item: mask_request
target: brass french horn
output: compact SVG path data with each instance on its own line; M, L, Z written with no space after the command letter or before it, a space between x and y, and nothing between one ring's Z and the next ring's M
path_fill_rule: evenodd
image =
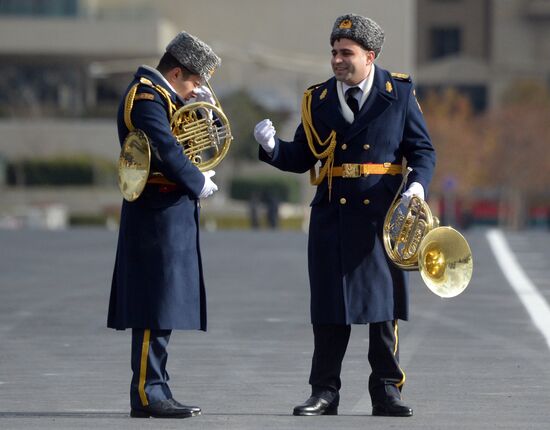
M403 203L400 194L408 175L412 169L408 168L401 185L386 215L383 228L383 239L385 250L389 258L396 267L405 270L419 270L421 277L429 289L438 296L446 298L457 296L465 290L471 280L473 269L473 260L471 250L465 238L456 230L448 226L440 227L438 218L433 216L427 203L414 195L406 207Z
M174 112L171 118L171 130L180 145L184 154L203 172L211 169L218 165L226 155L233 139L228 119L224 113L218 100L208 82L207 83L216 103L196 102L185 105ZM149 139L143 131L136 129L128 134L122 146L118 164L118 182L120 190L127 201L134 201L140 196L147 183L171 184L160 172L150 172L151 154Z
M222 109L218 100L209 84L207 84L216 102L216 106L206 102L196 102L185 105L176 111L171 119L171 129L179 144L183 147L183 151L202 172L212 169L218 165L226 155L228 151L233 138L228 120Z

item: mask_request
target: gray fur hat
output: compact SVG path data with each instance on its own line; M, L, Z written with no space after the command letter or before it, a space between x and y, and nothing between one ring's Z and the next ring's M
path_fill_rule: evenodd
M354 14L346 14L337 18L334 24L330 38L331 47L335 40L342 38L350 39L362 45L365 49L373 51L377 58L381 51L384 40L384 33L382 29L376 22L369 18Z
M184 67L194 74L200 75L203 79L208 80L217 67L221 64L221 60L213 51L211 47L196 37L186 32L182 31L166 46L166 51L176 58Z

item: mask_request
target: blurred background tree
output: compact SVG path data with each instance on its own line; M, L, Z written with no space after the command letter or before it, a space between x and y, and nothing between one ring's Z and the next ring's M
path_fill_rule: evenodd
M466 97L451 89L438 93L430 93L422 103L429 130L437 152L437 166L431 190L437 194L443 195L452 191L465 201L481 190L490 188L497 191L503 205L507 206L504 223L510 226L519 228L525 224L525 212L529 207L546 198L550 199L546 172L550 165L550 92L547 86L540 82L529 80L517 81L505 91L502 103L498 108L475 115ZM448 189L449 181L453 181L453 190Z

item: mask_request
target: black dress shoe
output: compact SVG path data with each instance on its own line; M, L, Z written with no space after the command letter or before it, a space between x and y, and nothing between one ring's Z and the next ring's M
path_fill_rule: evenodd
M131 409L130 416L136 418L147 418L151 417L158 418L184 418L196 416L201 414L201 410L199 407L182 405L174 399L167 399L149 405Z
M404 417L409 417L413 415L413 409L403 404L401 400L394 398L389 398L382 402L373 404L372 415L375 416L381 416Z
M306 400L303 404L296 406L293 411L293 415L298 416L308 416L331 415L337 415L338 409L338 397L331 402L319 397L313 396Z

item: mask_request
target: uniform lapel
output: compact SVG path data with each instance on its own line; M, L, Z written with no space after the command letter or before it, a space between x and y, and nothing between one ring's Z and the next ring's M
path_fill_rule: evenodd
M355 119L351 126L343 137L343 141L348 141L368 127L370 123L383 113L397 98L395 87L392 77L386 70L376 67L373 85L371 92Z
M331 78L326 86L327 92L325 96L321 99L320 95L314 95L312 102L312 115L315 122L319 121L325 124L329 128L336 131L339 135L345 132L351 126L345 120L341 113L339 101L336 86L336 78Z

